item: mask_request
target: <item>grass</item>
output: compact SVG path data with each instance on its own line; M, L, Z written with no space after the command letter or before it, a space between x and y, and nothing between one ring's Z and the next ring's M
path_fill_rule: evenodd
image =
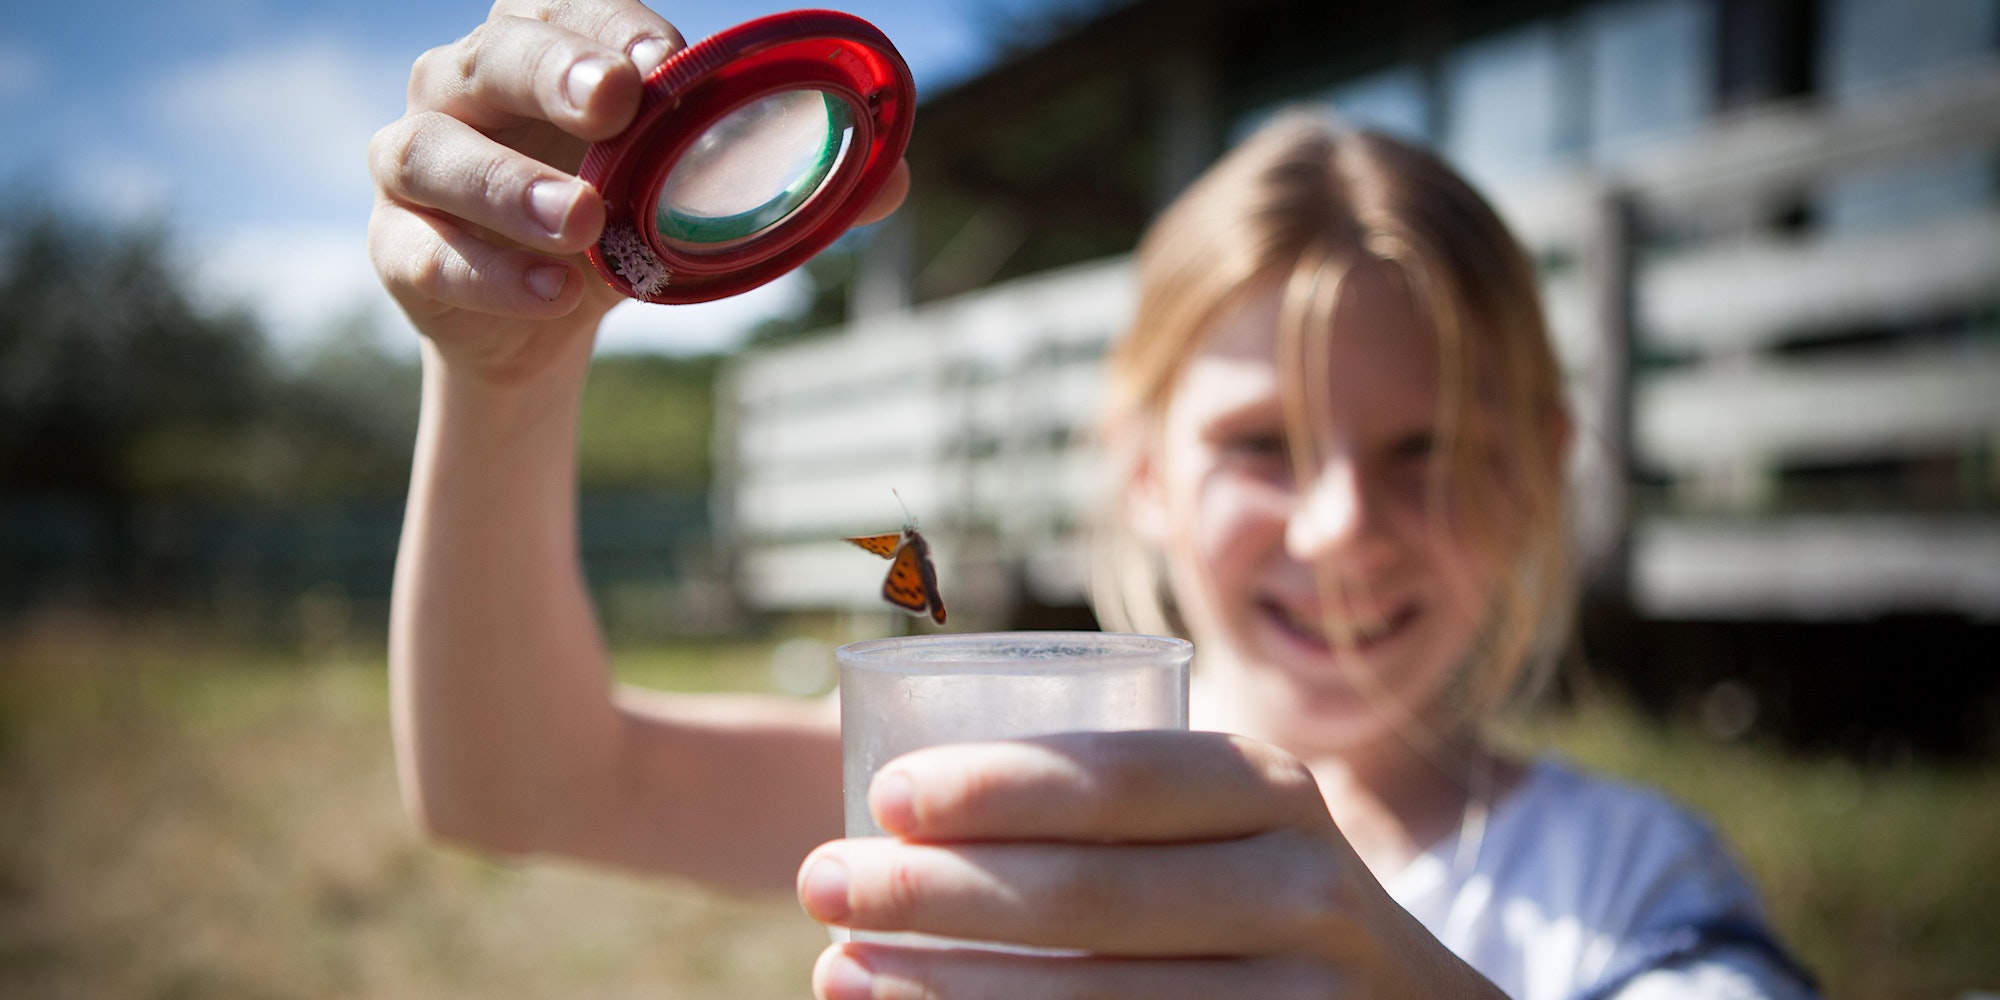
M0 968L0 997L165 999L370 997L606 997L798 998L826 934L787 898L743 902L680 884L547 862L509 864L439 849L416 838L398 802L388 732L384 671L378 658L333 656L309 662L171 644L134 646L70 634L57 643L18 643L0 659Z
M70 626L15 638L0 650L0 997L68 998L591 997L799 998L825 934L786 899L742 902L677 883L544 862L509 864L439 849L416 839L397 802L379 654L265 655L152 636L137 642L99 628ZM1909 765L1882 771L1706 738L1605 703L1512 726L1506 737L1526 748L1556 748L1595 768L1655 783L1714 818L1766 892L1777 925L1841 1000L1953 996L2000 985L2000 768ZM766 688L770 644L715 642L641 649L621 657L621 674L637 682L695 690Z
M1769 914L1790 946L1820 976L1829 996L1841 998L1951 997L2000 988L2000 845L2000 766L1919 764L1863 768L1846 759L1798 756L1755 743L1716 743L1690 727L1664 725L1602 700L1581 711L1553 714L1515 727L1508 736L1522 746L1556 750L1599 770L1655 785L1710 818L1762 890Z

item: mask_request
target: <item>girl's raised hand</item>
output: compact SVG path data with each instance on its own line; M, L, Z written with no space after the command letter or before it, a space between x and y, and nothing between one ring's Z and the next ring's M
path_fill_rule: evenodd
M824 1000L1016 1000L1039 997L1229 998L1359 996L1498 996L1497 991L1453 956L1388 896L1334 826L1312 776L1296 758L1262 743L1217 733L1137 732L1074 734L1020 742L943 746L914 752L885 766L871 785L870 807L890 838L838 840L816 850L801 868L799 897L815 919L856 929L916 932L1089 953L1083 956L1046 957L964 949L917 949L853 942L828 948L814 974L815 991Z
M406 115L376 133L369 152L377 199L370 223L369 248L378 275L445 362L488 376L507 380L540 371L569 344L571 354L588 357L588 335L620 297L594 275L582 252L600 237L606 213L597 193L574 176L589 142L617 136L637 114L644 76L685 44L677 28L634 0L498 0L487 21L456 42L425 52L412 67ZM907 188L907 170L902 168L861 220L888 215Z
M444 361L499 377L530 375L591 331L619 297L591 276L582 253L601 233L605 211L597 193L573 176L590 141L613 137L628 125L638 108L643 75L685 44L674 26L633 0L580 0L570 3L499 0L486 21L460 40L425 52L413 65L406 114L374 135L369 158L378 196L370 223L369 250L380 278Z

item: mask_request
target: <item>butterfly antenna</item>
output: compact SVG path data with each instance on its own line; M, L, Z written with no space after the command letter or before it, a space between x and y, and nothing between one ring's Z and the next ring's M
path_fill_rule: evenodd
M899 493L893 488L891 488L892 495L905 512L907 523L913 526L916 524L916 520L905 503L901 499Z

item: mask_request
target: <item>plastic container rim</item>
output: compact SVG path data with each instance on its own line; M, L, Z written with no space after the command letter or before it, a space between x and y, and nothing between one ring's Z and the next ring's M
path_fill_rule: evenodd
M1143 634L1076 631L1024 631L1016 632L952 633L881 638L845 644L834 650L839 667L874 671L916 674L952 673L1033 674L1093 673L1116 670L1178 668L1190 662L1194 649L1192 642L1176 637ZM959 646L969 651L1003 642L1012 646L1042 647L1077 646L1091 647L1088 656L1027 659L988 656L942 660L928 657Z

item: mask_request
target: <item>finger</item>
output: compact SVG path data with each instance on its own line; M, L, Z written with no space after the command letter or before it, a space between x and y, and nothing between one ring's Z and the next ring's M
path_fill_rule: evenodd
M561 2L546 0L498 0L490 12L493 17L508 16L539 20L625 51L642 41L656 39L667 41L672 52L685 47L683 36L670 22L637 0L565 0Z
M879 221L893 213L906 198L910 187L910 175L907 160L899 160L894 170L882 188L857 218L855 225L866 225Z
M573 262L491 243L448 219L381 200L371 218L369 234L370 253L383 284L411 315L427 315L451 308L492 315L531 318L563 317L576 308L583 293L584 277Z
M1018 1000L1023 996L1061 1000L1102 1000L1125 997L1147 1000L1191 1000L1325 997L1336 993L1332 970L1306 962L1271 959L1184 959L1138 960L1091 957L1028 957L975 949L917 949L849 943L830 947L820 957L813 972L814 995L824 1000Z
M622 49L534 18L496 17L456 43L425 52L413 66L409 98L411 111L441 111L484 131L494 131L530 121L546 121L579 138L593 141L614 137L628 125L638 108L641 86L640 70Z
M1325 950L1353 937L1353 922L1371 882L1340 847L1294 829L1231 841L1174 845L1030 844L922 845L885 838L849 839L824 845L809 856L800 879L800 901L814 919L859 930L910 931L963 939L1124 955L1250 955Z
M546 0L500 0L493 9L490 20L521 32L532 54L536 35L520 22L538 22L558 31L594 42L603 49L623 54L642 83L668 57L686 47L685 39L671 23L636 0L567 0L563 3ZM598 120L589 116L593 99L608 110L612 135L623 130L636 106L625 108L622 78L605 77L603 96L588 99L583 94L598 63L586 61L574 64L563 81L569 108L582 112L593 124ZM593 130L572 133L590 139L607 138ZM507 51L496 45L495 54ZM547 111L546 98L541 105Z
M437 210L536 250L564 254L580 252L600 235L605 217L601 198L587 184L492 140L456 119L429 111L406 117L377 132L370 146L371 168L379 188L392 199Z
M1223 839L1294 824L1327 825L1324 801L1311 774L1295 757L1255 740L1218 733L1139 731L1067 734L1014 742L952 745L922 749L891 761L877 773L870 790L870 807L883 830L912 839L937 841L1001 839L1167 841Z

